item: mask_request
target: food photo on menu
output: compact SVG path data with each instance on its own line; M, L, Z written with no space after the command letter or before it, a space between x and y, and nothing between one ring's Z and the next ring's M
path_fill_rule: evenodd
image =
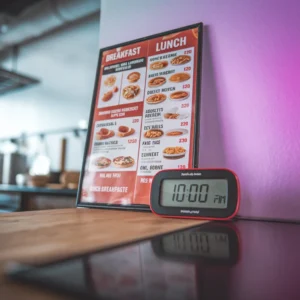
M98 106L100 107L116 105L119 103L120 92L121 78L121 74L115 74L113 75L109 75L105 77L104 78L103 83L101 87L101 93L100 95L101 101L99 101Z
M82 203L92 202L100 205L115 204L125 204L138 208L149 207L149 195L153 176L159 171L167 169L186 169L195 165L196 153L194 145L198 143L198 129L195 121L199 104L198 99L198 86L197 75L201 50L199 46L198 33L202 25L196 24L195 26L184 28L172 33L165 33L101 50L100 61L100 71L97 86L97 92L94 109L86 162L86 172L84 176L81 197Z
M111 122L97 122L95 125L95 132L93 148L90 163L90 169L96 171L108 170L123 169L129 170L130 169L135 169L136 158L133 157L137 150L133 142L127 145L128 139L133 140L137 139L140 129L138 123L133 123L131 118L125 118L109 121ZM122 153L122 155L118 154Z
M145 76L146 68L140 68L138 69L133 70L135 71L130 70L123 73L122 87L121 88L122 92L119 104L126 104L136 102L143 101L144 87Z

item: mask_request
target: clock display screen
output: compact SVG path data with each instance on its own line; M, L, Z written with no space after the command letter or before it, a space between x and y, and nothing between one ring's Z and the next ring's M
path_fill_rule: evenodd
M199 179L165 179L162 183L161 192L160 199L161 197L160 205L166 207L175 207L198 208L223 209L226 209L228 204L228 181L225 179L209 179L205 180Z

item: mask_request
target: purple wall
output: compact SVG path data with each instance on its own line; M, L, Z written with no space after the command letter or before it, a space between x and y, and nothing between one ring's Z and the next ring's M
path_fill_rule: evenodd
M227 277L230 281L231 285L231 290L230 299L239 300L239 299L248 300L265 300L270 299L275 300L290 299L299 299L300 292L299 287L299 280L300 260L298 259L300 251L299 234L299 226L294 224L288 224L265 222L238 222L237 227L240 234L240 260L238 264L231 269Z
M100 37L100 46L103 47L172 29L202 21L205 25L203 65L200 157L202 167L227 167L233 169L240 177L242 192L240 215L244 216L264 218L300 219L300 2L296 0L188 0L177 1L167 0L162 1L156 0L149 1L131 0L124 1L108 0L102 2Z

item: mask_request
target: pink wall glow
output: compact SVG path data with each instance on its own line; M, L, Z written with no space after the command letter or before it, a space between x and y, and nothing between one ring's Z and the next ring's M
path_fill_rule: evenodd
M231 290L230 299L239 300L237 299L250 300L265 300L270 299L275 300L290 299L299 299L300 292L299 287L299 275L300 261L298 258L300 249L299 238L299 226L295 224L287 224L267 222L238 222L237 227L240 234L240 262L231 269L227 277L230 278L231 286Z
M100 46L103 47L203 21L205 25L203 56L202 101L201 122L200 167L226 167L236 171L240 178L242 193L240 216L267 218L300 219L300 2L296 0L178 0L154 0L150 1L130 0L125 1L107 0L102 2L100 37Z

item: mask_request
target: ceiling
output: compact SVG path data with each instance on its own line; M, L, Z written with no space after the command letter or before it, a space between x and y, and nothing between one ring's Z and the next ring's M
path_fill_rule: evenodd
M22 11L33 4L37 3L38 2L42 0L1 0L0 3L0 13L5 14L9 16L14 17L18 16Z
M100 0L94 0L85 1L81 0L0 0L0 52L2 56L5 51L9 51L15 46L19 46L41 37L52 32L77 21L88 17L94 14L98 15L100 12Z

